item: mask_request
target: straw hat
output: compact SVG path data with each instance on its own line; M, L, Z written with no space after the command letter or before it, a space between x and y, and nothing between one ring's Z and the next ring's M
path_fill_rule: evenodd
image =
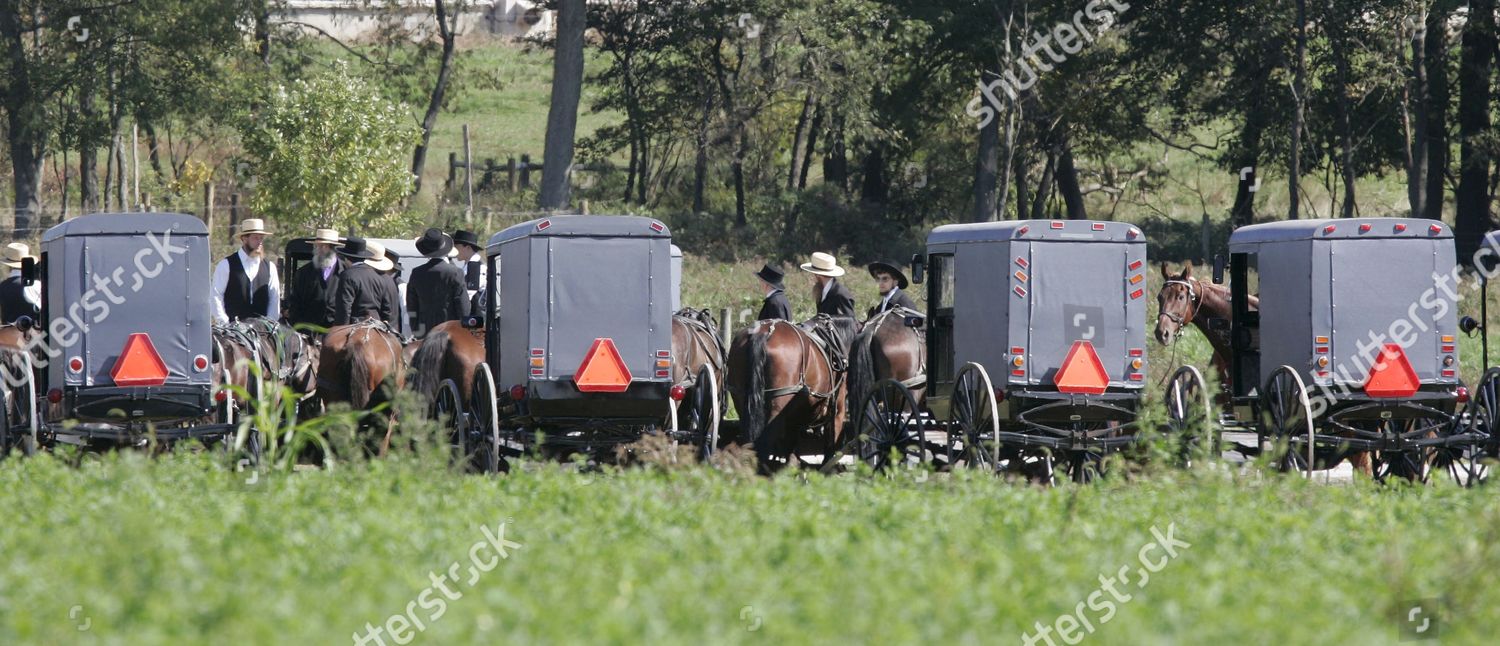
M35 257L30 254L29 246L27 244L14 242L6 245L3 251L3 257L0 257L0 264L15 269L19 269L22 265L23 258L32 258L35 262Z
M336 230L319 228L315 230L311 243L317 243L337 245L341 244L342 240Z
M247 235L253 234L272 235L271 231L265 229L265 225L263 219L253 218L243 220L238 236L242 238Z
M394 268L394 263L386 254L386 250L382 243L367 240L365 243L366 249L370 252L373 257L365 259L364 263L379 272L389 271Z
M803 271L823 276L834 277L844 276L845 271L842 267L838 266L836 259L831 255L823 252L816 252L812 254L811 262L801 264L800 267Z

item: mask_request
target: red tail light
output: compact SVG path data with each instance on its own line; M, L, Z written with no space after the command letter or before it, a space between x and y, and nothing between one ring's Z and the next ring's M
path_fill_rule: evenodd
M670 388L669 395L675 401L682 401L685 397L685 389L679 385L675 385Z
M222 389L217 390L214 395L215 401L222 402L226 401L229 396L229 390L220 388Z
M525 399L527 393L525 385L517 384L512 386L509 392L510 398L514 401L521 401Z
M61 389L54 388L48 391L47 396L48 401L53 404L57 404L61 402L63 398L63 393Z
M194 368L199 372L205 371L209 365L209 359L204 355L198 355L194 357L193 364Z
M1463 386L1459 386L1456 391L1457 399L1457 403L1466 403L1470 400L1469 390Z
M80 357L73 357L69 359L68 364L69 371L75 373L80 373L84 367L84 363Z

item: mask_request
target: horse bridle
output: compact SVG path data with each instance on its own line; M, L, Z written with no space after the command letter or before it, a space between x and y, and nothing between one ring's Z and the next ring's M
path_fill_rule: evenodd
M1201 300L1196 279L1189 279L1193 281L1172 279L1165 281L1164 285L1171 285L1176 284L1184 286L1188 291L1191 310L1185 317L1174 313L1161 312L1159 316L1164 316L1175 322L1180 327L1184 327L1193 321L1201 306Z

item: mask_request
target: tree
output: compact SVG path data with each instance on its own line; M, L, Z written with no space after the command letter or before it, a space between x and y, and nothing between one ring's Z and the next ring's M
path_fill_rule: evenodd
M250 207L285 226L303 228L319 227L341 229L377 225L391 218L411 189L413 179L406 164L406 155L419 139L418 129L410 122L408 107L380 98L378 91L340 65L332 72L279 88L261 109L255 120L242 126L244 149L252 163L257 185Z
M1459 183L1456 196L1455 240L1458 256L1465 263L1470 262L1491 224L1489 176L1491 159L1491 142L1484 140L1491 135L1491 86L1492 64L1497 42L1496 33L1496 0L1475 0L1469 3L1470 13L1462 38L1461 65L1458 73L1460 158Z
M569 205L570 171L573 159L578 107L581 97L583 78L583 34L587 21L585 0L562 0L558 3L557 18L557 38L554 59L552 89L544 145L543 178L538 202L542 209L564 209Z

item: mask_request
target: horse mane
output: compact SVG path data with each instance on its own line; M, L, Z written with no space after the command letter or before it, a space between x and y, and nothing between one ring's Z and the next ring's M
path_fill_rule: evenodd
M767 403L765 394L770 366L767 344L774 327L762 334L758 324L739 333L748 337L749 362L747 391L745 396L746 410L741 412L742 430L745 441L759 449L767 421Z
M439 381L441 365L452 341L448 331L440 326L431 330L418 348L413 358L411 368L416 371L412 381L412 390L418 393L429 403L435 396Z
M896 310L888 310L877 315L865 323L858 333L849 352L848 384L847 391L851 406L849 410L855 410L858 403L875 383L873 347L876 336L886 320Z

